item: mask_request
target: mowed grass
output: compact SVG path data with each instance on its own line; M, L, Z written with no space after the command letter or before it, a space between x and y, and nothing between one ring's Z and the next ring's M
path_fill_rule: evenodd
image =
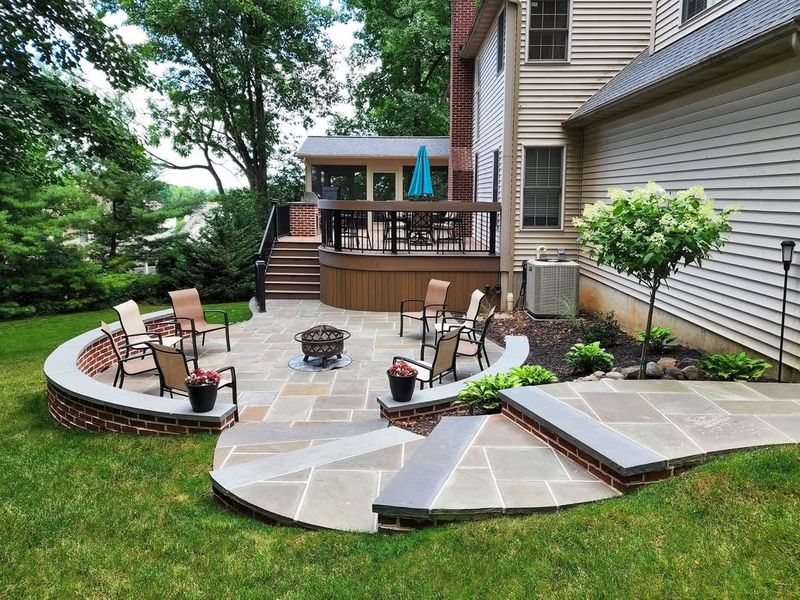
M557 513L457 524L393 537L270 527L223 511L211 500L208 473L215 437L146 438L67 431L54 426L48 415L41 367L47 354L59 343L113 317L108 311L39 318L0 323L0 598L124 597L129 598L501 598L670 597L791 598L800 595L800 448L788 447L739 453L706 464L685 475L617 499ZM248 314L245 305L230 306L240 318Z

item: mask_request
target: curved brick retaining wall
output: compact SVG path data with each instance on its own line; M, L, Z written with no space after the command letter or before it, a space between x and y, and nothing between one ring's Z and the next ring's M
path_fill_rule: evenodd
M144 435L164 435L194 433L219 433L234 423L234 405L219 402L211 412L199 414L193 412L186 398L165 398L119 389L100 382L93 378L96 374L114 366L116 360L108 339L98 328L65 342L50 354L45 362L44 369L47 385L49 411L55 422L67 428ZM148 329L155 332L174 334L174 326L168 322L174 318L170 310L147 314L143 317ZM112 325L115 341L120 342L123 335L116 322Z

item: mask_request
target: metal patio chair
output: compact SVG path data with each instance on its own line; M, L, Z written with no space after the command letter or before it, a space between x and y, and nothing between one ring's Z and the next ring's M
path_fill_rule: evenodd
M118 316L120 324L126 339L125 347L126 351L126 357L130 356L130 351L144 352L148 350L147 342L156 342L168 346L183 345L183 337L179 335L166 335L161 333L149 331L142 319L137 303L131 300L112 307ZM179 326L174 322L169 322L176 326L176 333ZM161 320L158 324L165 324Z
M484 369L481 357L485 358L487 367L491 366L485 344L486 335L495 315L495 309L493 306L484 320L482 330L478 333L473 329L470 335L462 335L459 341L457 351L457 356L472 357L477 358L480 370Z
M159 375L160 387L159 394L163 397L165 392L169 392L171 398L176 394L188 397L188 387L184 380L190 375L189 361L193 363L193 371L199 368L197 358L187 359L186 355L179 349L152 342L148 342ZM231 388L233 405L236 407L234 415L235 421L239 421L237 382L235 368L232 366L228 367L214 368L218 373L229 373L230 377L223 377L217 389Z
M425 297L424 299L410 299L401 301L400 310L400 336L403 337L404 325L404 319L408 318L423 322L423 334L429 330L428 321L435 320L438 313L446 309L446 305L448 292L451 282L435 279L431 279L428 285ZM405 307L409 303L416 303L421 305L422 311L407 311Z
M186 331L192 335L193 347L197 348L196 339L197 334L201 336L201 345L205 344L206 335L214 331L225 330L227 352L231 350L230 340L229 321L227 311L215 309L203 309L197 289L193 288L168 292L176 321L178 321L181 332ZM224 324L211 324L206 321L206 316L210 313L223 314Z
M476 330L481 308L486 295L483 291L476 289L471 294L469 306L466 312L456 311L439 311L434 325L435 335L438 337L442 332L459 325L463 325L466 334L468 334Z
M420 360L399 356L393 357L393 363L402 360L416 367L418 372L416 378L420 383L420 389L424 389L425 382L432 388L435 378L441 383L444 376L452 373L455 380L458 380L456 368L457 353L462 327L456 327L444 334L434 345L422 343L422 355ZM434 348L435 352L432 362L424 362L424 347Z
M123 357L115 340L113 334L109 325L100 320L100 329L106 336L112 348L117 361L116 371L113 383L114 388L119 382L119 388L122 389L126 375L130 376L153 372L156 371L156 366L153 358L150 354L138 353L133 356Z

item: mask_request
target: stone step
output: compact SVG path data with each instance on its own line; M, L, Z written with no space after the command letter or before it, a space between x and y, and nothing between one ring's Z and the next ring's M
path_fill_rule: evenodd
M530 387L510 389L501 393L504 403L503 413L525 428L538 434L554 448L618 489L626 489L632 485L670 477L668 460L664 457L545 392L544 388Z
M382 419L366 419L352 422L337 422L315 425L306 425L293 423L263 422L238 423L235 427L225 430L219 437L214 453L213 469L217 470L270 455L287 452L338 439L387 428L387 422Z
M503 415L473 417L445 417L375 501L372 508L379 516L380 531L395 532L444 521L482 518L496 514L529 513L560 508L617 496L618 492L572 461L561 456L541 439L522 428Z
M405 456L412 453L419 436L408 431L393 426L345 437L293 451L273 455L210 472L214 493L222 503L231 508L268 521L290 524L316 529L333 529L357 531L375 531L377 527L376 515L372 513L372 502L381 487L404 464Z
M266 289L269 291L281 292L300 291L316 291L318 294L320 287L320 280L314 281L282 280L267 280L266 285Z

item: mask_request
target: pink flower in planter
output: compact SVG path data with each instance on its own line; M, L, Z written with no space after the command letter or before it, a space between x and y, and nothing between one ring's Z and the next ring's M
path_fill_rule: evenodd
M215 386L220 383L221 377L217 371L211 370L198 369L193 372L184 380L187 385L198 386Z
M417 374L417 370L406 362L401 360L394 363L391 366L388 370L389 375L400 377L415 377Z

